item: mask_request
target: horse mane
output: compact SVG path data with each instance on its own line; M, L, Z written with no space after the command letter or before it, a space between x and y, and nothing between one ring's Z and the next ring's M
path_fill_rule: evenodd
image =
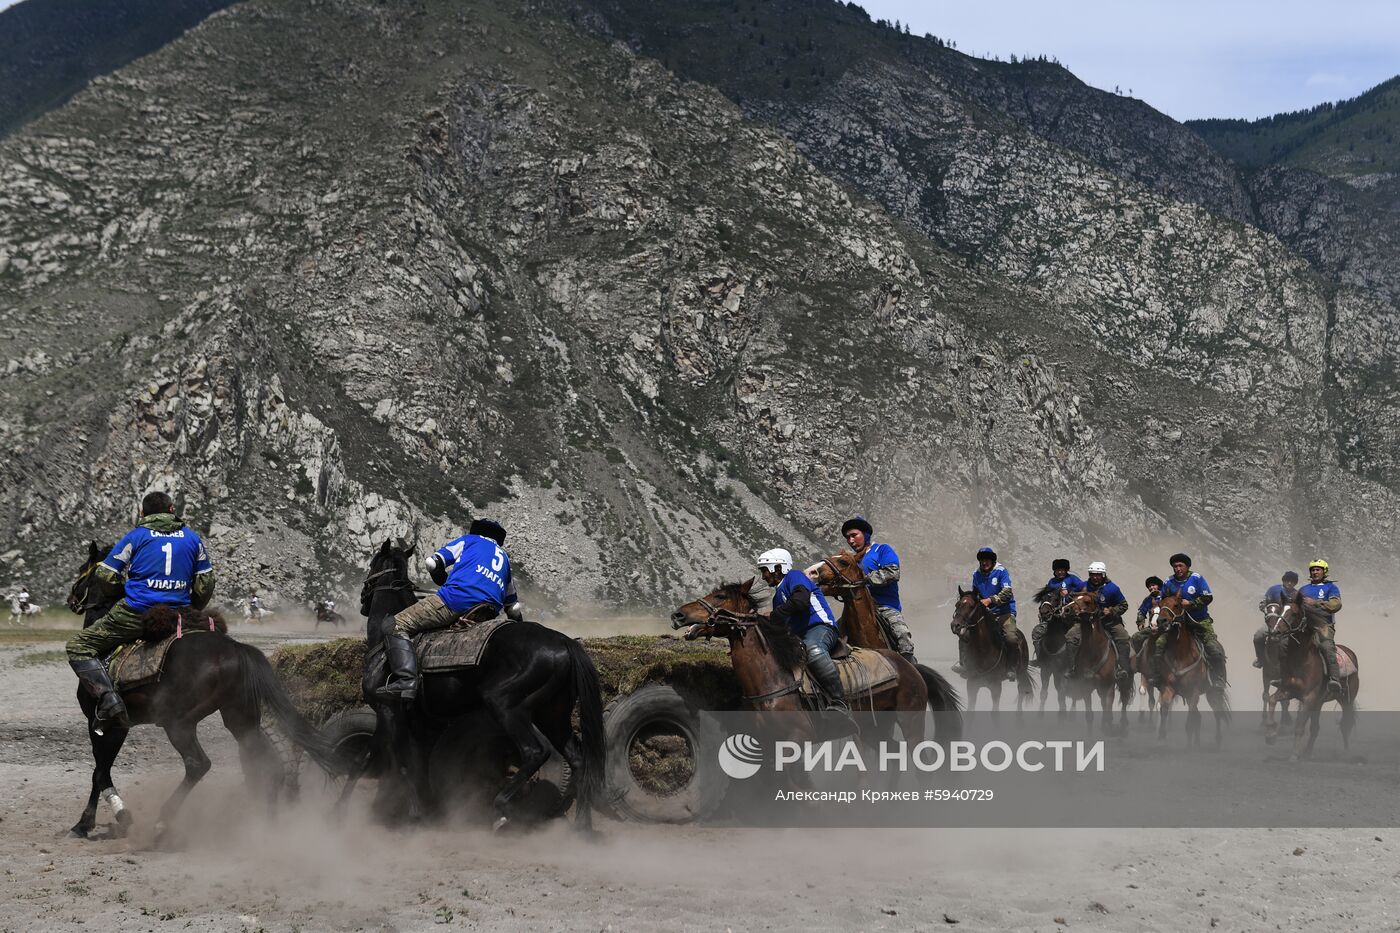
M732 599L747 605L749 611L755 611L757 607L757 601L746 588L752 586L752 580L748 581L722 582L717 584L711 595L722 599Z
M1061 587L1051 584L1047 584L1033 594L1033 600L1038 603L1043 602L1053 594L1059 591Z
M781 622L761 615L758 620L758 627L766 641L775 660L783 670L792 671L800 669L805 664L805 648L800 640Z
M149 642L158 642L176 634L177 628L184 633L195 631L207 632L211 630L227 635L228 628L226 620L217 610L199 610L189 606L181 607L158 605L152 607L142 614L143 630L142 638Z

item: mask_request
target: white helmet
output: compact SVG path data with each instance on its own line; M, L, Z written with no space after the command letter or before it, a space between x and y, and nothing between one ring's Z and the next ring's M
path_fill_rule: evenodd
M1107 568L1105 563L1101 561L1093 561L1088 566L1088 573L1093 574L1097 573L1107 575Z
M785 574L791 570L793 565L793 560L790 552L782 548L773 548L762 553L758 558L756 563L760 568L774 570Z

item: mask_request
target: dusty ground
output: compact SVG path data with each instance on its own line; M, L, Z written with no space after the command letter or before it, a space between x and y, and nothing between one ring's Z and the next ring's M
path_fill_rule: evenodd
M389 834L359 814L336 824L313 786L302 804L271 819L244 795L234 745L215 718L200 731L215 768L189 800L179 826L185 844L180 852L150 850L150 824L161 799L179 780L181 765L162 734L144 726L134 731L117 763L117 785L139 821L130 840L82 841L62 837L82 808L90 773L89 751L73 698L74 680L51 640L24 644L32 636L0 633L0 780L8 791L0 810L0 929L404 930L463 927L499 930L752 929L956 929L965 930L1286 929L1368 930L1400 928L1400 911L1389 894L1400 879L1399 832L1387 829L1332 831L906 831L877 833L729 830L602 824L603 841L586 843L561 826L526 837L501 838L450 829ZM266 646L294 637L285 625L242 633Z

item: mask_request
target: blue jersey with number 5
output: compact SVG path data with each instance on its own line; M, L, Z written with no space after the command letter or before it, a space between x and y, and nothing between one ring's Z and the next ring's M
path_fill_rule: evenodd
M212 571L212 566L199 535L187 525L171 532L164 533L139 525L128 533L116 544L103 563L118 576L125 571L125 601L137 613L159 604L185 607L191 603L191 584L197 574Z
M449 609L460 614L481 603L487 603L499 610L517 601L508 558L504 550L492 540L483 536L466 534L451 542L436 552L448 570L448 581L438 589L438 595Z

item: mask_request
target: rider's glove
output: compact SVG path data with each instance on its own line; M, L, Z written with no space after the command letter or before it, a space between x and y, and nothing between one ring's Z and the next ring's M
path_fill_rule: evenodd
M505 614L511 621L523 621L523 610L521 602L516 602L505 608Z

